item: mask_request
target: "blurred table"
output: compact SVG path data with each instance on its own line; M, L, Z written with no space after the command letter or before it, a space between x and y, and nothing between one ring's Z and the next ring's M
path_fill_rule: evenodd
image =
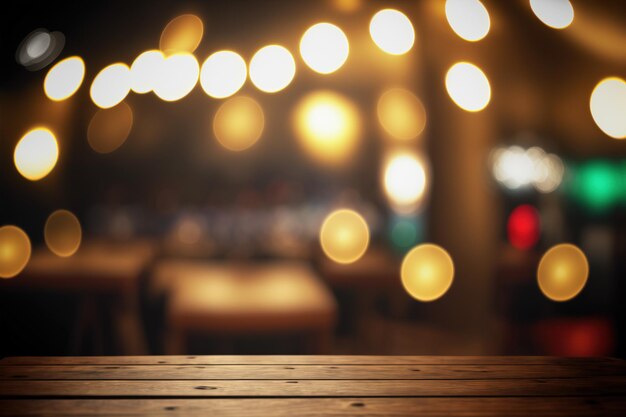
M242 262L199 262L172 260L161 262L155 266L153 280L157 291L169 292L170 296L166 312L168 331L166 350L171 353L185 352L187 348L186 342L190 334L230 335L267 334L282 332L300 332L308 334L311 342L308 347L316 353L328 351L336 318L336 304L332 295L312 270L305 263L284 261L248 263Z
M138 416L174 415L249 416L350 416L354 415L383 416L574 416L626 416L626 363L621 360L606 358L519 357L493 356L239 356L137 356L130 357L13 357L0 360L0 415L22 416L31 415L115 415Z
M154 246L147 240L120 242L94 240L84 242L73 256L66 258L58 257L45 248L35 250L27 266L19 276L1 283L4 289L25 290L42 290L74 294L80 297L79 310L77 314L71 350L79 352L79 346L87 330L93 330L97 334L101 333L103 311L101 301L102 297L110 296L115 302L111 311L116 340L122 353L129 354L140 354L148 352L140 320L138 300L138 292L141 274L145 271L155 254Z

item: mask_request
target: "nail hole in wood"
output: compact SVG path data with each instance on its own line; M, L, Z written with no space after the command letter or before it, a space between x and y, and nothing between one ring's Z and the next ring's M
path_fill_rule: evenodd
M157 363L161 364L165 364L167 362L165 361L158 361Z
M165 409L163 410L172 411L177 410L178 407L174 406L167 406L163 408Z
M334 366L330 366L329 369L338 369L338 367Z
M194 356L188 356L187 359L196 359L196 357Z
M422 370L418 369L411 369L411 371L415 372L419 372Z
M356 402L349 404L353 407L364 407L365 405L364 403L360 402Z
M103 369L119 369L119 366L108 366Z
M295 369L296 368L290 367L284 367L284 369L291 370Z
M297 381L286 381L286 383L298 384L297 383L299 382Z

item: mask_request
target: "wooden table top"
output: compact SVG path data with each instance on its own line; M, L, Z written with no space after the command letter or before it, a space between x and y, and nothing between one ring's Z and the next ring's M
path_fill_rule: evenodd
M13 357L0 360L0 415L111 415L301 416L327 415L382 416L475 416L479 415L498 416L558 415L575 416L626 416L626 361L609 358L582 358L483 356L463 357L429 356L145 356L141 357Z
M84 242L76 253L70 257L65 258L55 255L45 248L40 248L34 251L28 264L22 273L17 278L6 280L6 286L74 291L99 291L133 289L140 274L153 257L155 252L154 247L150 242L141 240L137 241L116 243L98 240L90 240Z

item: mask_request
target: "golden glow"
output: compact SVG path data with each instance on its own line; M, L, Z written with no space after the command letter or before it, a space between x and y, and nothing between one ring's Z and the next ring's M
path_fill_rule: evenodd
M31 181L35 181L41 179L50 173L57 163L59 151L56 138L52 132L46 128L41 127L30 130L22 137L16 146L14 152L14 162L17 169L20 174Z
M545 296L554 301L566 301L571 299L578 295L585 285L587 281L589 270L588 263L585 255L577 246L570 244L559 244L548 250L543 256L538 266L537 275L538 285Z
M394 138L400 140L409 140L418 136L424 130L426 123L426 113L423 105L419 98L409 91L401 88L393 88L382 94L378 101L377 110L378 119L381 125L388 134Z
M133 112L129 105L123 102L112 108L108 109L100 109L95 113L90 122L87 133L88 142L92 149L99 153L108 153L112 152L121 146L126 140L133 126Z
M165 101L176 101L181 99L190 93L193 89L198 81L199 73L199 65L194 55L187 53L181 53L168 56L159 67L153 91L160 98Z
M488 11L482 3L478 0L446 0L445 7L446 18L451 27L458 36L467 41L477 41L483 38L488 34L490 27L490 19Z
M131 89L136 93L143 94L152 91L156 82L156 78L160 67L165 58L163 52L156 50L150 50L142 53L135 59L130 69L131 77Z
M172 19L163 30L160 39L159 49L167 54L171 54L183 52L193 53L201 42L203 34L203 23L200 18L192 14L185 14Z
M618 139L622 139L626 138L626 83L623 79L616 77L610 77L604 79L597 84L592 93L590 99L590 108L592 116L596 124L604 133L613 138Z
M406 213L415 211L419 206L423 199L427 185L427 179L426 170L421 159L409 152L401 152L395 154L388 159L385 165L383 177L383 183L385 192L390 203L396 211Z
M81 241L82 232L80 223L74 214L66 210L57 210L50 215L45 223L44 232L44 236L46 244L51 252L61 257L68 257L73 255L79 248Z
M9 225L0 227L0 278L12 278L21 272L27 264L30 258L31 252L31 244L29 238L23 230L15 226Z
M247 68L244 59L238 54L232 51L219 51L208 57L203 64L200 75L200 82L203 89L209 96L216 98L225 98L231 96L241 89L245 82L247 77Z
M407 253L402 263L401 270L401 278L403 286L409 295L419 301L427 302L436 300L444 295L448 290L452 284L454 276L454 264L449 254L442 247L432 244L423 244L417 246Z
M72 56L56 63L48 72L44 80L44 91L47 97L54 101L62 101L72 96L80 87L84 78L85 72L85 65L83 59L77 56Z
M300 54L307 65L316 72L324 74L328 74L336 71L346 62L349 52L349 45L347 37L339 27L329 23L319 23L310 27L304 34L300 42Z
M360 137L361 129L361 122L357 107L345 97L330 91L320 91L309 94L300 101L295 109L294 128L302 146L310 155L319 161L334 164L344 162L354 153Z
M415 32L412 24L406 15L397 10L391 9L384 9L375 14L370 22L369 31L374 42L380 49L389 54L396 55L401 55L407 53L413 46L415 39Z
M571 24L574 18L574 10L572 5L569 0L530 0L530 5L533 12L543 23L550 27L557 29L561 29L565 28Z
M290 84L294 77L296 68L294 59L290 52L284 47L279 45L268 45L257 51L251 60L249 70L250 78L253 84L259 89L265 92L272 93L282 90Z
M338 263L345 264L353 263L361 257L367 249L369 242L369 230L367 224L361 215L352 210L346 209L341 209L333 212L326 217L321 228L320 235L320 241L323 251L329 258Z
M264 115L261 107L256 101L249 97L243 96L237 96L229 99L221 105L215 115L213 123L213 129L216 137L221 144L226 148L235 151L240 151L248 148L258 141L263 131L264 125Z
M131 83L131 78L130 69L126 64L120 63L116 63L106 67L100 71L93 81L91 86L90 93L92 100L98 107L105 108L110 108L115 106L125 99L130 91Z
M489 82L486 76L479 67L467 62L460 62L453 65L448 71L446 75L446 88L451 99L462 109L471 112L475 112L483 110L489 103L491 95L491 90Z

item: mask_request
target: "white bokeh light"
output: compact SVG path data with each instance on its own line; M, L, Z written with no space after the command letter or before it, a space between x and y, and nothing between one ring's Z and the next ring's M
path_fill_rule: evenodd
M176 101L181 99L188 95L197 84L200 70L196 57L189 53L177 53L167 57L159 67L159 69L153 91L161 99L165 101Z
M262 91L269 93L277 92L288 86L294 78L296 69L295 62L291 53L285 47L278 45L269 45L258 50L252 58L250 63L249 70L250 79L255 86Z
M461 62L453 65L447 72L445 82L448 93L454 102L462 109L471 112L475 112L483 110L489 103L491 95L491 90L489 82L486 76L481 69L474 65L466 62Z
M307 65L316 72L324 74L328 74L336 71L346 62L349 52L349 45L347 37L339 27L329 23L319 23L309 28L304 34L300 43L300 54Z
M467 41L477 41L483 38L488 34L490 27L490 19L488 11L482 3L478 0L446 0L445 7L446 18L451 27L458 36Z
M92 82L90 93L92 100L97 106L105 109L113 107L125 99L130 91L131 83L131 79L130 68L125 64L121 63L117 63L108 66L101 70Z
M206 59L202 66L200 76L200 84L207 95L216 98L226 98L236 93L245 83L247 76L247 68L244 59L238 54L232 51L225 50L214 53Z
M369 28L370 34L375 44L382 50L387 53L394 55L401 55L407 53L413 46L415 39L415 32L412 24L406 15L397 10L391 9L384 9L375 14L371 20Z

